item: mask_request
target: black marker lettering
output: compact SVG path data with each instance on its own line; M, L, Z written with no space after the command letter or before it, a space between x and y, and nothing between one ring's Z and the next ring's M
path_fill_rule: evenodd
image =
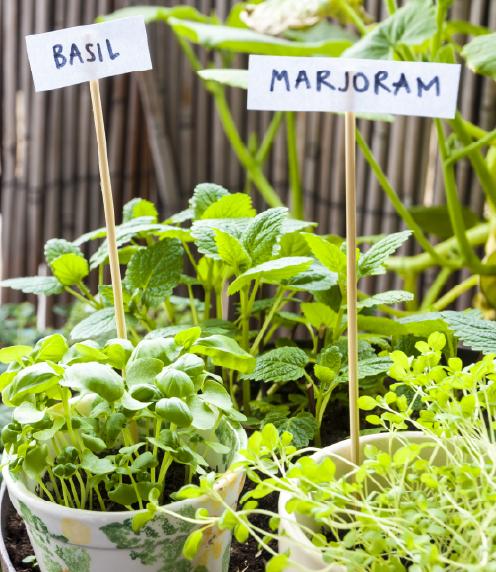
M96 57L94 52L92 51L93 45L92 43L87 43L89 44L86 44L85 48L87 52L90 56L86 61L90 63L96 61Z
M76 58L80 59L80 63L84 63L82 56L80 51L75 43L71 44L71 49L69 58L69 62L71 66L73 65L75 57Z
M387 71L380 71L375 74L374 87L375 94L379 94L379 92L381 88L388 92L391 92L391 89L386 85L382 82L388 78L389 74Z
M342 87L341 87L337 89L341 92L345 92L348 91L350 84L350 76L348 71L346 72L345 73L345 85Z
M423 91L429 91L434 85L436 88L436 94L439 98L441 92L440 81L438 76L436 76L427 84L424 83L421 78L417 78L418 93L418 97L422 99Z
M289 81L288 72L284 70L280 72L276 70L272 70L272 78L271 82L270 91L273 92L275 87L275 82L278 81L285 81L286 91L290 92L290 85Z
M356 91L360 93L366 92L369 88L370 84L370 82L367 76L362 72L357 72L353 77L353 86L355 90ZM361 88L360 89L358 81L359 79L363 79L363 84Z
M107 51L108 49L109 56L112 61L116 59L116 58L120 56L120 53L118 52L113 53L110 41L107 39L106 38Z
M332 84L327 81L326 80L330 77L331 73L331 72L327 70L323 70L321 71L317 71L317 91L321 91L323 86L325 86L332 90L336 90L336 89Z
M305 83L307 89L311 89L311 85L306 72L305 70L301 70L298 74L296 79L295 88L298 89L301 83Z
M404 73L401 73L400 77L398 81L392 84L395 89L394 94L396 96L397 96L400 89L405 89L408 94L412 93L411 92L411 89L409 85L406 77Z
M53 45L53 56L56 68L60 69L65 66L67 62L67 58L62 54L63 48L64 47L60 44L55 44L57 45Z

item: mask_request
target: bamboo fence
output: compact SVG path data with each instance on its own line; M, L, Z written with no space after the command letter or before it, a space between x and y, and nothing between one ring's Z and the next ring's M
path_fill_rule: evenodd
M1 247L4 278L32 275L43 271L43 243L51 237L63 237L69 240L103 224L103 210L100 198L96 143L91 121L89 87L85 85L34 95L24 44L24 35L92 22L96 16L130 4L176 5L176 1L76 0L0 0L0 129ZM105 119L107 124L111 172L118 221L123 203L138 195L157 202L163 215L185 206L195 184L205 181L217 182L236 192L245 189L244 173L226 140L210 97L192 72L170 30L163 23L149 26L154 72L121 76L101 81ZM306 217L319 223L320 232L344 235L344 119L333 114L300 114L297 121ZM361 129L406 205L443 203L443 194L431 120L399 117L393 124L359 121ZM358 153L358 196L359 234L366 235L397 231L402 224L383 194L373 174ZM495 84L464 70L460 101L464 115L485 128L495 128ZM455 17L496 28L496 1L487 0L457 0L453 8ZM277 139L265 173L283 199L287 198L288 180L284 132ZM237 124L244 135L268 126L271 114L245 111L245 94L235 89L229 94ZM458 168L458 181L464 202L481 214L484 200L466 161ZM233 0L186 0L204 13L213 12L225 17ZM367 10L375 17L385 17L382 0L367 0ZM380 277L373 288L395 287L394 277ZM3 291L3 302L21 299L15 292Z

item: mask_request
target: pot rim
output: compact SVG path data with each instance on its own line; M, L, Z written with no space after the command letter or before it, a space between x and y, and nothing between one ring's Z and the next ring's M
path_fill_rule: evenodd
M33 509L39 514L54 515L58 517L91 521L98 517L114 521L132 518L138 514L147 512L146 509L115 511L106 511L83 509L69 507L47 500L42 499L28 489L22 481L14 479L11 474L8 465L4 465L2 472L3 478L8 492L12 491L16 498ZM241 468L232 470L226 470L214 486L217 491L222 490L233 484L241 473ZM181 509L186 504L196 503L204 501L209 497L205 494L199 497L175 501L162 505L172 511ZM247 433L241 426L235 427L228 422L237 436L239 444L238 449L231 463L236 462L239 458L239 451L247 445Z
M295 541L297 550L308 552L308 557L315 561L315 565L324 565L324 561L320 557L320 553L307 537L298 524L298 521L294 513L288 513L285 508L292 495L289 492L285 491L279 494L278 507L278 511L286 537ZM364 446L378 441L391 440L396 438L400 435L406 440L410 439L415 440L432 440L421 431L402 431L394 433L384 432L365 435L360 437L360 451L362 451ZM338 442L319 450L311 456L316 460L333 456L343 461L347 458L340 452L343 450L351 452L351 438Z

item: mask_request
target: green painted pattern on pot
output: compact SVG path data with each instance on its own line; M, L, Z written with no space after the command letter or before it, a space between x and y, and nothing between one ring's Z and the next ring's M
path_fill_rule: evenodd
M90 557L87 551L83 548L69 544L68 539L62 535L52 535L40 518L33 514L26 504L19 502L19 506L22 517L26 524L30 536L38 551L41 555L46 572L90 572Z
M157 572L169 572L173 570L177 572L208 572L204 566L196 566L182 557L182 550L184 542L191 531L195 526L179 519L173 521L165 516L159 515L137 532L132 529L131 519L127 519L122 523L113 523L99 528L117 548L130 550L130 557L144 565L155 565ZM194 517L195 511L192 507L187 507L179 513L188 517ZM222 565L222 570L227 572L227 566Z

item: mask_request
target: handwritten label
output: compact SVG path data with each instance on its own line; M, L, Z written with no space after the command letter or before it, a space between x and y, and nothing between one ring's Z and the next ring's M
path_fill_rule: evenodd
M447 118L453 118L456 112L461 66L456 64L443 64L352 59L256 56L252 55L249 61L248 110L323 111L391 114Z
M152 68L144 17L139 16L116 20L104 23L68 28L41 34L26 36L27 50L36 91L46 91L105 77L136 71L144 71Z

